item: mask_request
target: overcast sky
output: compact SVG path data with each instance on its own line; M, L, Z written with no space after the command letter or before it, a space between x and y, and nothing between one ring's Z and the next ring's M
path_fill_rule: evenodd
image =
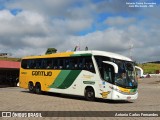
M75 45L80 45L81 50L84 50L86 45L91 50L101 50L113 52L121 54L130 57L130 52L129 48L131 47L131 54L132 58L138 62L155 61L160 60L160 0L0 0L0 53L4 52L11 53L15 57L21 57L29 55L35 55L44 54L48 47L52 47L56 48L60 51L74 50ZM153 3L155 4L150 4L146 7L144 6L134 7L128 5L134 3L138 5L145 2L148 3Z

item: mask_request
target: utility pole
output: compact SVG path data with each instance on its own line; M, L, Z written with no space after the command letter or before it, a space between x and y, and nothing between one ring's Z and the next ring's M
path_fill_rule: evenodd
M132 56L133 43L130 41L129 46L129 56L132 60L133 59Z

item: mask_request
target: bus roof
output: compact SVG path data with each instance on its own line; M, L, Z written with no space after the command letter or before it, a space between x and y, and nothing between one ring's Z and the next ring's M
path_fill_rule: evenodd
M64 57L79 56L88 56L95 55L104 56L117 59L128 61L132 61L131 59L122 55L110 52L103 51L93 50L89 50L87 51L81 51L67 52L60 52L52 54L43 55L35 56L28 56L23 58L23 59L27 59L40 58L49 58L56 57L54 58L59 57Z
M74 53L77 54L82 54L89 53L93 55L105 56L108 57L122 60L129 61L133 61L131 59L122 55L116 53L104 51L92 50L90 51L78 51Z

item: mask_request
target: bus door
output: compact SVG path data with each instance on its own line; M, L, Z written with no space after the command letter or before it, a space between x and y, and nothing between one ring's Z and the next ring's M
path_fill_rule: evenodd
M106 99L111 99L112 97L112 91L114 80L114 67L111 65L107 63L103 63L102 66L101 70L100 71L101 76L102 80L102 97Z

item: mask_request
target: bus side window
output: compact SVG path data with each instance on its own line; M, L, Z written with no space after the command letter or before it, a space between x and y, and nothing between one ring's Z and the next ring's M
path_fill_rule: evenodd
M33 59L28 61L30 61L29 67L30 69L34 69L36 66L35 60Z
M41 65L41 69L45 69L47 66L46 59L42 59Z
M74 60L74 69L76 70L80 69L78 67L78 64L79 62L77 57L75 57Z
M77 70L78 68L78 59L75 57L74 57L70 59L70 69L72 69Z
M31 67L31 60L27 60L27 68L30 69Z
M21 66L23 69L27 69L27 60L23 60L22 59Z
M101 65L103 66L101 72L101 76L103 79L104 80L110 83L113 83L114 74L114 70L113 66L112 66L108 64L103 63L105 64Z
M79 59L78 68L81 70L83 70L84 66L85 59L80 57Z
M37 59L36 62L36 69L40 69L41 65L41 59Z
M69 68L71 71L74 67L73 63L73 59L71 57L69 60Z
M52 61L53 60L49 58L48 60L47 58L47 64L46 68L49 69L53 68Z
M58 69L64 69L63 60L64 59L58 59Z
M53 59L53 66L52 64L53 69L58 69L58 59Z
M89 71L95 73L95 71L93 63L91 57L87 57L86 56L85 61L84 69Z
M69 59L64 59L65 63L65 69L69 69Z

